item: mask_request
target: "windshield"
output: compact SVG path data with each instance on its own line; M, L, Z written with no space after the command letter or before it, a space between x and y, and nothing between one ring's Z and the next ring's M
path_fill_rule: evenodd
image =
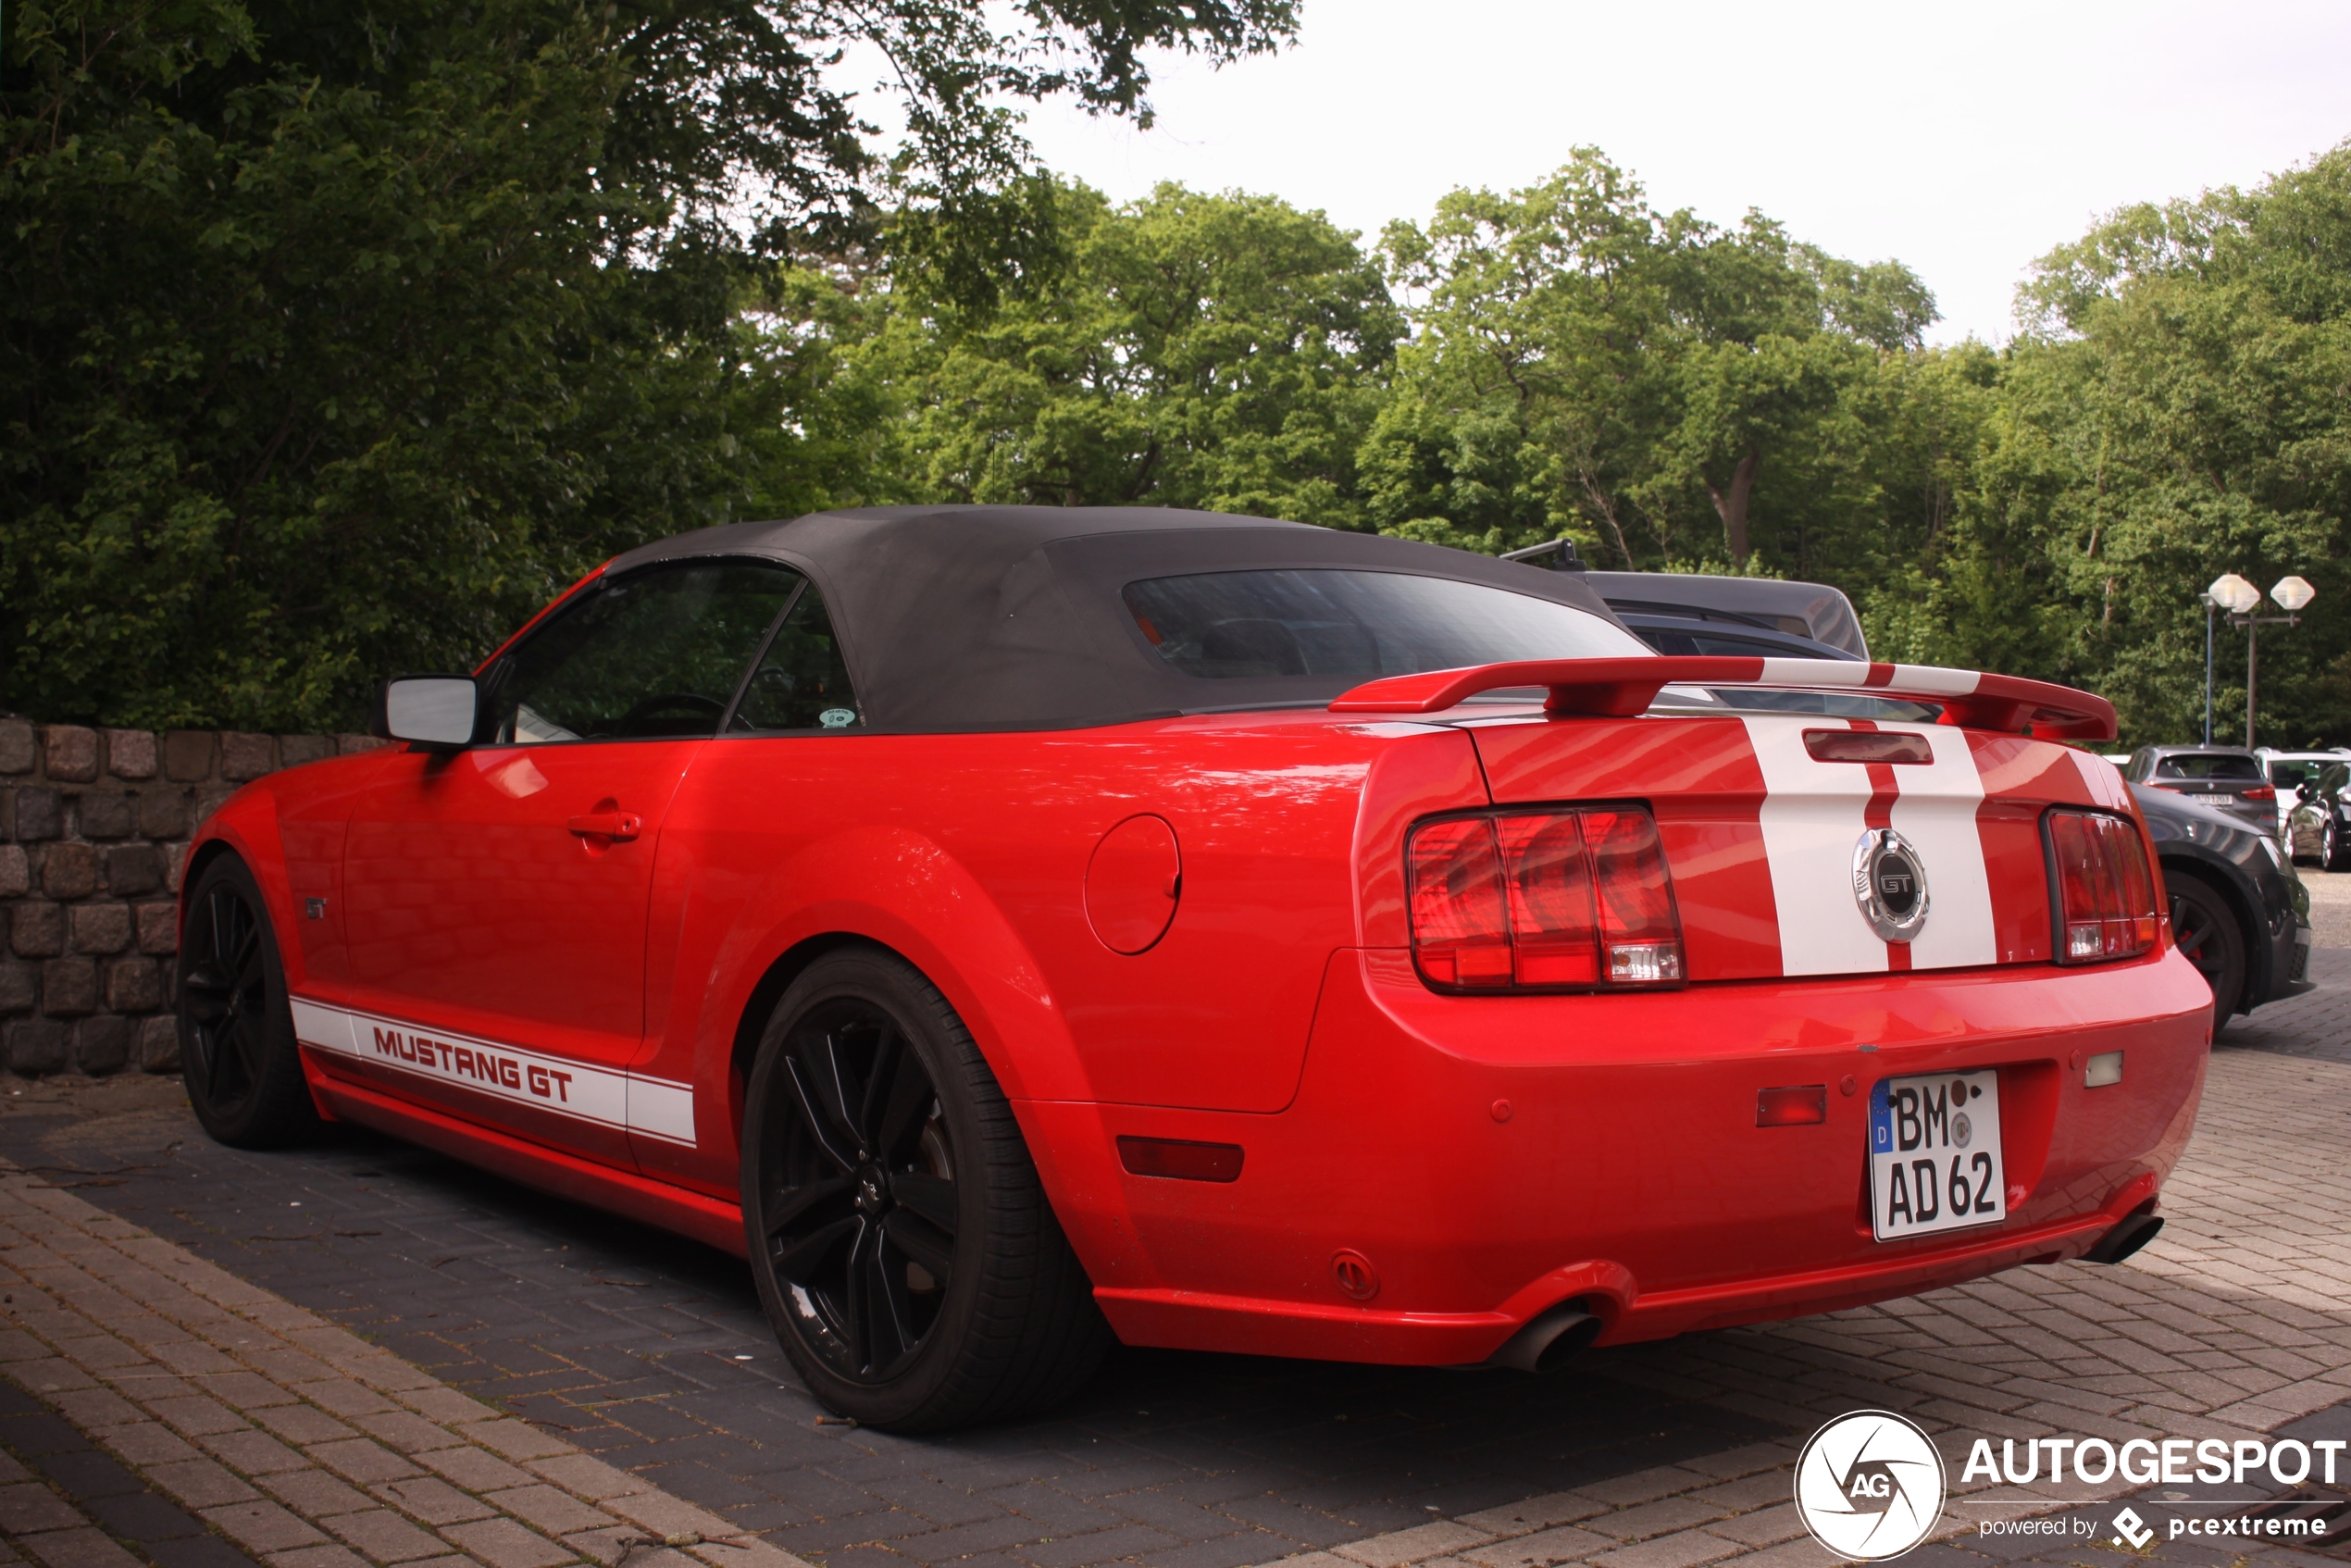
M1169 666L1206 679L1321 675L1362 679L1529 659L1653 656L1649 647L1609 621L1573 606L1476 583L1387 572L1338 569L1226 571L1147 579L1127 584L1122 596L1139 630Z
M2263 777L2258 760L2251 755L2187 753L2168 755L2158 759L2155 778L2171 779L2259 782Z

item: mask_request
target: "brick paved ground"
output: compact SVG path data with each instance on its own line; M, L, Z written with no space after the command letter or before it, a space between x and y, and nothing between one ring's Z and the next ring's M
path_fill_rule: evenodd
M1550 1490L1563 1475L1594 1478L1739 1448L1781 1430L1778 1420L1655 1395L1598 1375L1564 1381L1126 1351L1082 1396L1043 1420L976 1433L915 1441L828 1424L786 1370L737 1263L709 1251L514 1188L423 1151L360 1134L299 1154L244 1155L212 1145L149 1079L71 1091L74 1102L0 1117L0 1152L381 1346L456 1386L810 1558L877 1568L971 1559L976 1568L1076 1568L1133 1556L1157 1568L1228 1568Z
M2351 949L2351 873L2325 873L2307 865L2296 868L2311 896L2311 912L2314 940L2319 946Z
M0 1169L0 1363L9 1383L0 1401L0 1437L42 1472L0 1487L0 1529L56 1568L107 1568L138 1562L123 1543L164 1568L201 1568L259 1559L273 1568L355 1568L406 1562L424 1568L557 1568L583 1561L652 1568L808 1568L739 1527L460 1393L392 1354L32 1175L9 1167ZM78 1451L56 1429L66 1423L95 1441Z
M0 1562L31 1560L84 1568L256 1568L252 1558L166 1496L45 1403L11 1383L0 1383Z
M1833 1416L1861 1407L1900 1411L1939 1436L1955 1480L1972 1438L2245 1437L2307 1419L2331 1437L2351 1434L2351 952L2322 949L2312 961L2322 989L2233 1023L2216 1052L2195 1143L2166 1189L2167 1231L2128 1265L2029 1268L1923 1297L1785 1324L1703 1335L1593 1357L1614 1375L1659 1392L1789 1422L1789 1437L1746 1454L1745 1475L1724 1485L1724 1462L1666 1467L1287 1562L1283 1568L1534 1568L1572 1561L1616 1568L1687 1568L1714 1562L1814 1567L1835 1560L1804 1536L1791 1501L1793 1463L1801 1435ZM1908 1560L1933 1568L2032 1555L1984 1540L1983 1521L2046 1512L2056 1501L2133 1497L2146 1518L2166 1519L2198 1490L2149 1495L2126 1486L1989 1486L1980 1480L1952 1505L1942 1545ZM2170 1561L2228 1563L2236 1554L2183 1544L2150 1548ZM2081 1565L2100 1549L2068 1542L2047 1561Z
M26 1091L0 1124L0 1151L259 1285L770 1541L826 1564L1069 1568L1131 1559L1153 1568L1227 1568L1321 1550L1353 1568L1422 1562L1512 1568L1591 1560L1616 1568L1674 1568L1751 1556L1760 1568L1826 1561L1794 1526L1785 1467L1803 1434L1827 1416L1866 1405L1901 1410L1948 1436L2245 1432L2323 1413L2351 1394L2351 1256L2341 1238L2351 1100L2351 953L2321 952L2317 972L2333 986L2238 1023L2222 1040L2198 1139L2168 1195L2171 1229L2129 1266L2025 1270L1916 1301L1590 1356L1570 1375L1542 1381L1128 1351L1064 1412L1015 1427L920 1442L827 1425L790 1379L732 1262L525 1192L417 1151L358 1135L299 1154L245 1157L205 1142L181 1108L137 1084ZM1954 1509L1954 1527L1972 1532L1992 1500L2046 1508L2051 1500L1990 1497Z

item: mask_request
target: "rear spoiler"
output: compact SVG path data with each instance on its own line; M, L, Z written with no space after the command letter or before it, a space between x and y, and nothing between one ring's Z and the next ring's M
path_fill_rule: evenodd
M1647 712L1665 685L1746 686L1863 691L1870 695L1932 702L1943 707L1942 722L1973 728L2029 733L2039 739L2103 741L2117 736L2116 709L2101 697L2064 686L2011 677L1938 667L1847 661L1740 656L1659 656L1511 662L1387 678L1353 688L1329 704L1333 713L1433 713L1451 708L1478 692L1519 687L1548 687L1545 708L1549 714L1630 717Z

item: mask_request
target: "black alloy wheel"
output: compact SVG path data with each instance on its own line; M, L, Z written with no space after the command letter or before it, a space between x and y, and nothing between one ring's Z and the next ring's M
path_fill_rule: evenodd
M777 1071L792 1110L763 1205L771 1263L779 1282L791 1288L811 1342L838 1373L861 1383L884 1383L921 1350L953 1276L959 1213L952 1138L929 1075L889 1014L863 998L839 998L819 1005L798 1020Z
M248 869L231 853L207 863L188 900L177 973L178 1023L183 1079L199 1123L218 1140L239 1148L281 1147L312 1134L321 1124L301 1069L280 952L262 896Z
M2210 986L2214 996L2213 1033L2217 1037L2239 1008L2245 988L2246 964L2244 938L2234 915L2222 895L2200 878L2166 869L2170 908L2175 942Z
M855 947L819 958L783 995L765 1032L747 1084L741 1178L747 1244L760 1297L787 1356L823 1403L866 1425L919 1432L1016 1414L1059 1400L1090 1375L1110 1339L1085 1277L1047 1203L1009 1106L967 1032L937 989L893 954Z

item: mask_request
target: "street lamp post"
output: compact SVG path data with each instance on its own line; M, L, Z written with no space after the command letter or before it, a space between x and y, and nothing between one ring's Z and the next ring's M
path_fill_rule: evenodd
M2206 614L2206 628L2203 742L2208 748L2212 742L2212 721L2214 670L2214 614L2219 603L2208 590L2200 596Z
M2258 667L2258 629L2259 625L2298 625L2298 613L2315 598L2315 588L2299 576L2287 576L2274 585L2269 596L2288 613L2281 616L2262 616L2257 613L2262 595L2251 582L2232 572L2216 579L2204 596L2208 613L2207 703L2206 735L2209 744L2211 685L2211 613L2216 608L2229 612L2230 625L2245 628L2248 634L2245 748L2251 750L2255 746Z

